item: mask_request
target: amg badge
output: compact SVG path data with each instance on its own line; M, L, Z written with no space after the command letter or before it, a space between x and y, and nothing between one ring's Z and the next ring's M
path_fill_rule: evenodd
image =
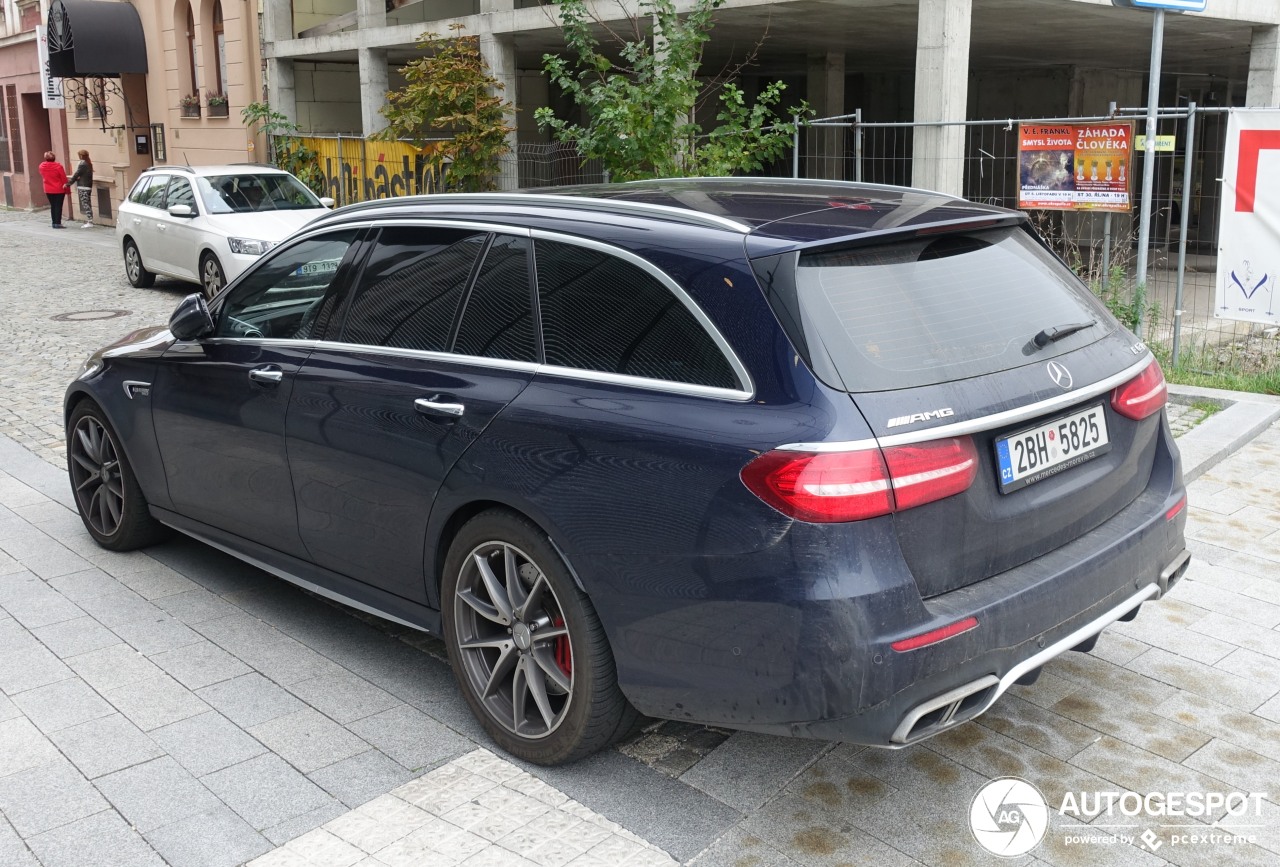
M948 407L927 412L901 416L890 419L887 424L887 427L893 427L931 420L944 418L953 416L954 412L952 408Z

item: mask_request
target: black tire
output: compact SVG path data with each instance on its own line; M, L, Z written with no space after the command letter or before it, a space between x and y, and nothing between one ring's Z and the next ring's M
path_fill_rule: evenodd
M214 254L206 252L201 258L199 275L202 289L206 298L210 300L226 285L225 274L217 258Z
M127 239L124 243L124 257L126 276L131 285L137 288L147 288L153 286L155 279L155 275L146 269L140 254L134 242Z
M601 750L632 731L640 717L618 688L614 660L603 629L587 596L581 592L543 531L523 517L500 509L482 513L465 524L449 549L442 586L443 631L452 667L469 707L500 748L517 757L537 764L556 765L574 761ZM485 562L496 585L488 583L479 563ZM517 587L507 581L514 575Z
M69 476L78 511L87 530L99 545L112 551L128 551L154 544L168 535L166 529L151 516L145 499L117 436L101 409L91 401L84 400L73 409L67 425L67 459Z

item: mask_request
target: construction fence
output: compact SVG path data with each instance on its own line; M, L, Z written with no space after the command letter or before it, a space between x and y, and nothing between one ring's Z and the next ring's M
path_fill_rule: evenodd
M1158 134L1175 138L1174 150L1157 151L1148 170L1155 173L1141 334L1158 351L1184 363L1252 368L1280 366L1280 342L1275 329L1215 316L1214 286L1227 119L1226 109L1190 106L1159 111ZM1141 131L1146 109L1118 109L1103 117L992 119L950 124L866 121L860 113L800 122L790 152L760 174L909 186L913 180L916 131L925 126L951 126L963 129L964 146L961 160L965 199L1015 209L1019 203L1019 128L1021 124L1132 120ZM1130 168L1133 209L1126 213L1031 210L1029 215L1039 232L1097 293L1131 300L1137 285L1138 206L1146 158L1138 158ZM433 174L419 150L408 142L369 141L357 136L311 135L301 141L317 152L328 193L339 204L444 191L446 176ZM503 163L501 188L530 188L607 181L600 162L585 160L572 144L522 143Z
M1228 109L1190 106L1158 111L1158 137L1173 137L1173 150L1157 151L1149 169L1153 174L1153 194L1141 334L1158 352L1195 368L1275 369L1280 366L1280 342L1275 327L1215 317L1215 285ZM921 127L961 127L964 139L963 155L951 159L962 161L965 199L1015 209L1019 206L1019 125L1130 120L1139 134L1143 131L1146 109L1118 109L1103 117L993 119L951 124L864 121L860 113L806 122L797 132L788 165L774 166L773 174L897 185L912 185L916 134ZM1146 167L1142 154L1136 150L1131 179L1133 210L1110 214L1085 211L1029 210L1037 230L1097 293L1131 300L1138 281L1139 201Z

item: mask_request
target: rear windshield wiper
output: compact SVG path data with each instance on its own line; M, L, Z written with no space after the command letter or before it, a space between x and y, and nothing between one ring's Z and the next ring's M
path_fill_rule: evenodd
M1050 343L1054 342L1091 327L1096 324L1096 320L1091 320L1086 322L1074 323L1054 326L1040 331L1034 336L1033 341L1037 348L1042 348Z

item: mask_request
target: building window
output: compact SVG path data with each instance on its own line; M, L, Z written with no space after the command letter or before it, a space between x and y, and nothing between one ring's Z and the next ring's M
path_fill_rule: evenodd
M13 171L17 173L24 173L25 169L24 158L19 122L19 107L16 86L9 84L6 88L8 120L8 129L10 130L11 140Z
M0 99L0 172L6 172L11 170L8 135L7 131L8 127L3 101L4 100Z
M201 88L199 74L198 49L196 39L196 29L194 16L190 3L186 3L186 54L187 70L192 94L199 94Z
M214 92L221 95L226 93L227 74L226 45L223 16L220 0L215 0L213 8L213 27L216 61L214 70L215 80Z

